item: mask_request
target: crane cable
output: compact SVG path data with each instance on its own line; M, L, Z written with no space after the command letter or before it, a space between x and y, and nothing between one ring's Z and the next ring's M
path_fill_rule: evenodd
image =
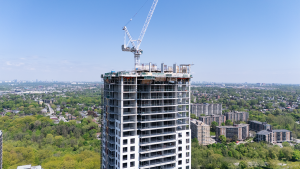
M132 20L139 12L149 0L146 0L146 1L141 7L133 16L125 25L126 27Z

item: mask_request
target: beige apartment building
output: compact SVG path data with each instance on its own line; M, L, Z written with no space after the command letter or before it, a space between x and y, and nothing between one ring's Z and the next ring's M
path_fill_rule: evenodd
M228 112L224 114L226 116L226 120L231 120L233 122L242 121L246 121L244 122L248 121L249 115L249 113L247 112Z
M226 116L222 115L211 115L209 116L200 116L199 119L201 121L208 125L212 125L210 124L214 121L217 122L220 127L223 122L224 124L226 120Z
M216 129L216 139L219 139L219 136L223 135L227 138L233 139L235 135L239 141L245 140L248 136L249 138L249 124L237 124L239 125L229 126L217 126Z
M256 141L265 141L271 143L281 143L286 141L289 142L293 140L292 133L291 131L283 129L279 129L277 130L263 130L256 133Z
M197 120L191 120L191 130L192 136L191 134L192 139L195 138L197 138L200 145L209 145L210 143L210 126L201 121Z

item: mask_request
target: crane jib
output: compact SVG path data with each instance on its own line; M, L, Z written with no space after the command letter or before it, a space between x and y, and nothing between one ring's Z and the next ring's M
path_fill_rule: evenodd
M147 17L141 32L139 37L138 40L133 40L126 26L132 19L123 27L123 29L125 32L124 45L122 45L122 51L129 51L134 53L134 55L135 61L134 59L135 65L135 71L140 62L140 55L144 52L140 49L139 48L141 44L146 31L151 19L155 9L158 2L158 0L154 0ZM132 46L132 48L127 47L126 44L126 35L127 35ZM139 9L139 11L132 17L136 17L135 16L145 4Z

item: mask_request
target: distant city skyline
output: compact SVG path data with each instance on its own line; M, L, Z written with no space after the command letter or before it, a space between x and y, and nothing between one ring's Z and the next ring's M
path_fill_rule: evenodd
M180 1L159 1L141 46L145 53L141 57L141 63L151 62L159 64L188 63L195 64L192 68L193 81L205 81L229 83L267 83L300 84L300 68L298 64L300 60L300 22L299 0L285 1L278 0L268 1L255 0L251 1L224 1L220 0L212 1L199 1L195 0L186 2ZM31 0L29 1L2 1L0 8L0 23L5 26L0 27L0 80L11 80L15 79L26 80L48 80L53 79L59 81L100 81L100 75L111 70L133 70L133 57L131 53L121 52L124 34L122 28L146 1L145 5L127 26L134 39L138 38L152 2L144 0L114 1L98 1L94 0L86 1L70 0L60 1L56 0L46 1Z
M26 82L35 83L103 83L103 81L99 80L101 81L79 81L73 80L68 81L48 80L16 80L18 79L10 80L1 80L0 78L0 84L9 83L22 83ZM231 82L221 82L203 81L191 81L191 85L196 84L213 84L218 85L231 84L254 85L258 85L259 83L259 86L270 85L300 85L300 84L296 84L282 83L267 83L261 82L253 83L243 82L239 83Z

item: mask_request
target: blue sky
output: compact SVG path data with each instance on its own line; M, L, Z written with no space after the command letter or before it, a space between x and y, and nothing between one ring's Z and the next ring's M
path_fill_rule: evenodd
M300 84L300 0L184 0L159 0L159 1L141 46L145 53L141 57L141 63L151 62L159 64L163 62L169 65L184 63L194 63L192 69L194 81L266 83L289 83ZM133 66L133 54L120 51L124 36L122 28L146 1L145 5L127 27L134 39L138 38L153 0L91 0L86 1L78 0L18 0L10 1L0 0L0 80L30 80L89 81L100 81L100 74L113 70L131 70Z

